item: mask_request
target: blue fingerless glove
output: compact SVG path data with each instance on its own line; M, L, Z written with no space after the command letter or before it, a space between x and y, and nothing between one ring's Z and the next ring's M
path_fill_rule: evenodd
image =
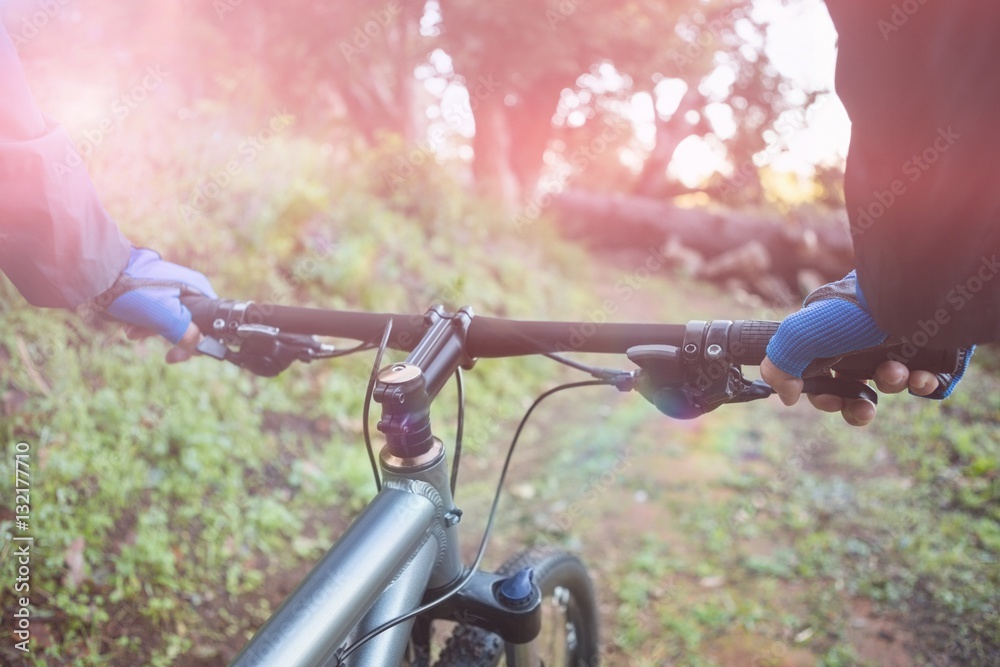
M217 298L207 278L197 271L163 260L157 252L145 248L132 248L129 263L110 292L116 290L123 292L107 306L105 312L118 320L154 331L175 344L182 338L191 321L191 313L179 300L182 288L190 289L212 298Z
M778 368L791 375L800 377L808 365L816 358L832 357L880 345L888 338L888 333L880 329L857 297L856 274L852 272L841 281L823 287L807 297L803 309L791 315L784 320L767 347L767 355Z
M963 377L968 367L974 352L976 346L972 346L963 352L958 371L953 374L937 374L939 385L937 391L925 397L930 399L941 400L949 397L957 386L959 382Z
M823 286L810 294L804 302L803 309L787 317L781 324L767 347L767 356L777 368L799 378L814 359L835 357L880 345L888 339L888 333L879 328L870 314L853 270L843 280ZM950 395L964 374L972 355L972 348L964 353L959 372L952 374L938 374L939 388L926 398L943 399Z

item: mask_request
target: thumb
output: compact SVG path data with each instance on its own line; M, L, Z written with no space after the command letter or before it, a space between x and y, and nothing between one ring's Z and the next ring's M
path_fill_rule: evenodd
M761 377L775 392L786 406L794 405L800 398L803 386L802 379L779 369L769 358L765 358L760 367Z
M200 330L192 321L188 327L184 334L178 342L176 346L168 351L166 357L166 362L169 364L182 362L187 360L198 354L196 348L202 337Z

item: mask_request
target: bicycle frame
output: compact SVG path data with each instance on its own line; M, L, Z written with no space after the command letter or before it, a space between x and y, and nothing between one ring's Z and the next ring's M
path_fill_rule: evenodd
M381 666L402 664L415 619L397 624L365 643L344 663L339 654L346 641L358 639L384 623L416 608L424 598L446 590L467 573L460 560L457 526L461 513L453 505L444 445L430 434L429 404L450 375L462 365L472 365L463 353L465 332L472 312L460 311L455 318L445 318L441 310L431 310L427 316L432 325L404 362L381 369L375 388L375 400L383 403L383 419L378 423L388 442L379 455L383 486L373 500L234 660L234 667L277 665L289 667L348 664ZM529 619L526 640L538 634Z
M396 468L385 450L382 455L383 487L358 518L247 645L232 664L242 667L253 665L284 665L291 667L337 664L336 651L352 636L358 638L379 625L418 606L426 590L446 587L462 574L452 505L444 449L438 441L430 461L409 462L409 469ZM409 638L412 619L385 632L368 642L350 659L353 664L384 665L401 664Z
M499 635L506 643L510 667L537 666L533 642L541 628L539 586L505 588L508 581L530 581L530 577L511 578L465 569L460 560L457 527L461 514L453 505L444 446L432 433L429 415L432 401L452 374L473 365L475 356L500 357L561 352L626 353L641 369L627 372L590 369L592 375L622 390L636 389L667 415L682 418L696 417L728 402L754 400L771 395L769 386L743 380L739 364L759 365L778 323L754 321L695 321L680 325L520 322L481 318L473 328L470 308L449 315L438 305L421 318L249 304L189 295L185 303L202 329L217 337L198 351L242 365L241 357L233 358L226 344L257 335L259 344L251 358L264 362L248 368L262 374L276 374L295 359L310 361L313 350L277 336L281 332L344 337L367 342L383 327L383 345L411 351L404 362L381 369L371 398L383 405L379 428L387 441L379 456L383 485L375 498L231 664L238 666L275 665L294 667L352 664L379 667L401 664L413 631L420 645L426 638L429 620L452 617ZM892 344L836 359L816 360L817 368L860 378L871 378L878 364L900 352L900 345ZM874 393L862 383L820 377L806 379L806 391L832 394L876 401ZM910 367L953 374L958 369L959 351L922 350L920 358L910 359ZM417 628L413 618L373 635L377 629L433 600ZM402 326L390 332L393 317L402 320Z

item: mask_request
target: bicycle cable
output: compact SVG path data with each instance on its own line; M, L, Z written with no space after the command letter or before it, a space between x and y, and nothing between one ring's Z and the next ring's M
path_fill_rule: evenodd
M344 648L337 658L337 664L340 665L365 644L378 635L395 626L427 611L451 598L463 589L478 570L485 553L493 528L504 483L518 440L528 420L535 409L543 400L558 392L578 387L614 385L611 380L590 380L560 385L544 392L535 399L522 418L514 434L503 464L490 510L486 527L475 559L472 566L463 578L453 588L436 599L386 622L372 630L352 644Z
M371 441L369 423L370 407L374 388L383 355L387 347L389 338L392 328L393 321L390 317L386 323L381 341L378 348L367 388L366 398L363 408L363 435L369 460L371 465L377 491L381 491L382 486L376 459Z
M601 379L610 379L621 375L623 371L615 369L592 366L584 363L569 359L558 354L552 353L544 353L543 356L575 369L585 372L594 377Z
M464 382L461 368L457 368L455 372L457 399L458 406L456 422L456 436L450 482L450 490L454 501L460 460L461 456L464 427L465 401Z
M314 353L310 360L325 360L337 358L377 348L375 344L369 342L365 342L343 350L336 350L329 352Z

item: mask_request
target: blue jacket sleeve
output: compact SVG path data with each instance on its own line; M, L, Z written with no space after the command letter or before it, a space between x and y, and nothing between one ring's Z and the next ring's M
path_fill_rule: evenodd
M130 244L101 205L89 176L65 130L42 115L30 92L12 42L4 27L0 25L0 192L0 268L29 302L35 306L73 308L107 290L125 267L130 257Z

